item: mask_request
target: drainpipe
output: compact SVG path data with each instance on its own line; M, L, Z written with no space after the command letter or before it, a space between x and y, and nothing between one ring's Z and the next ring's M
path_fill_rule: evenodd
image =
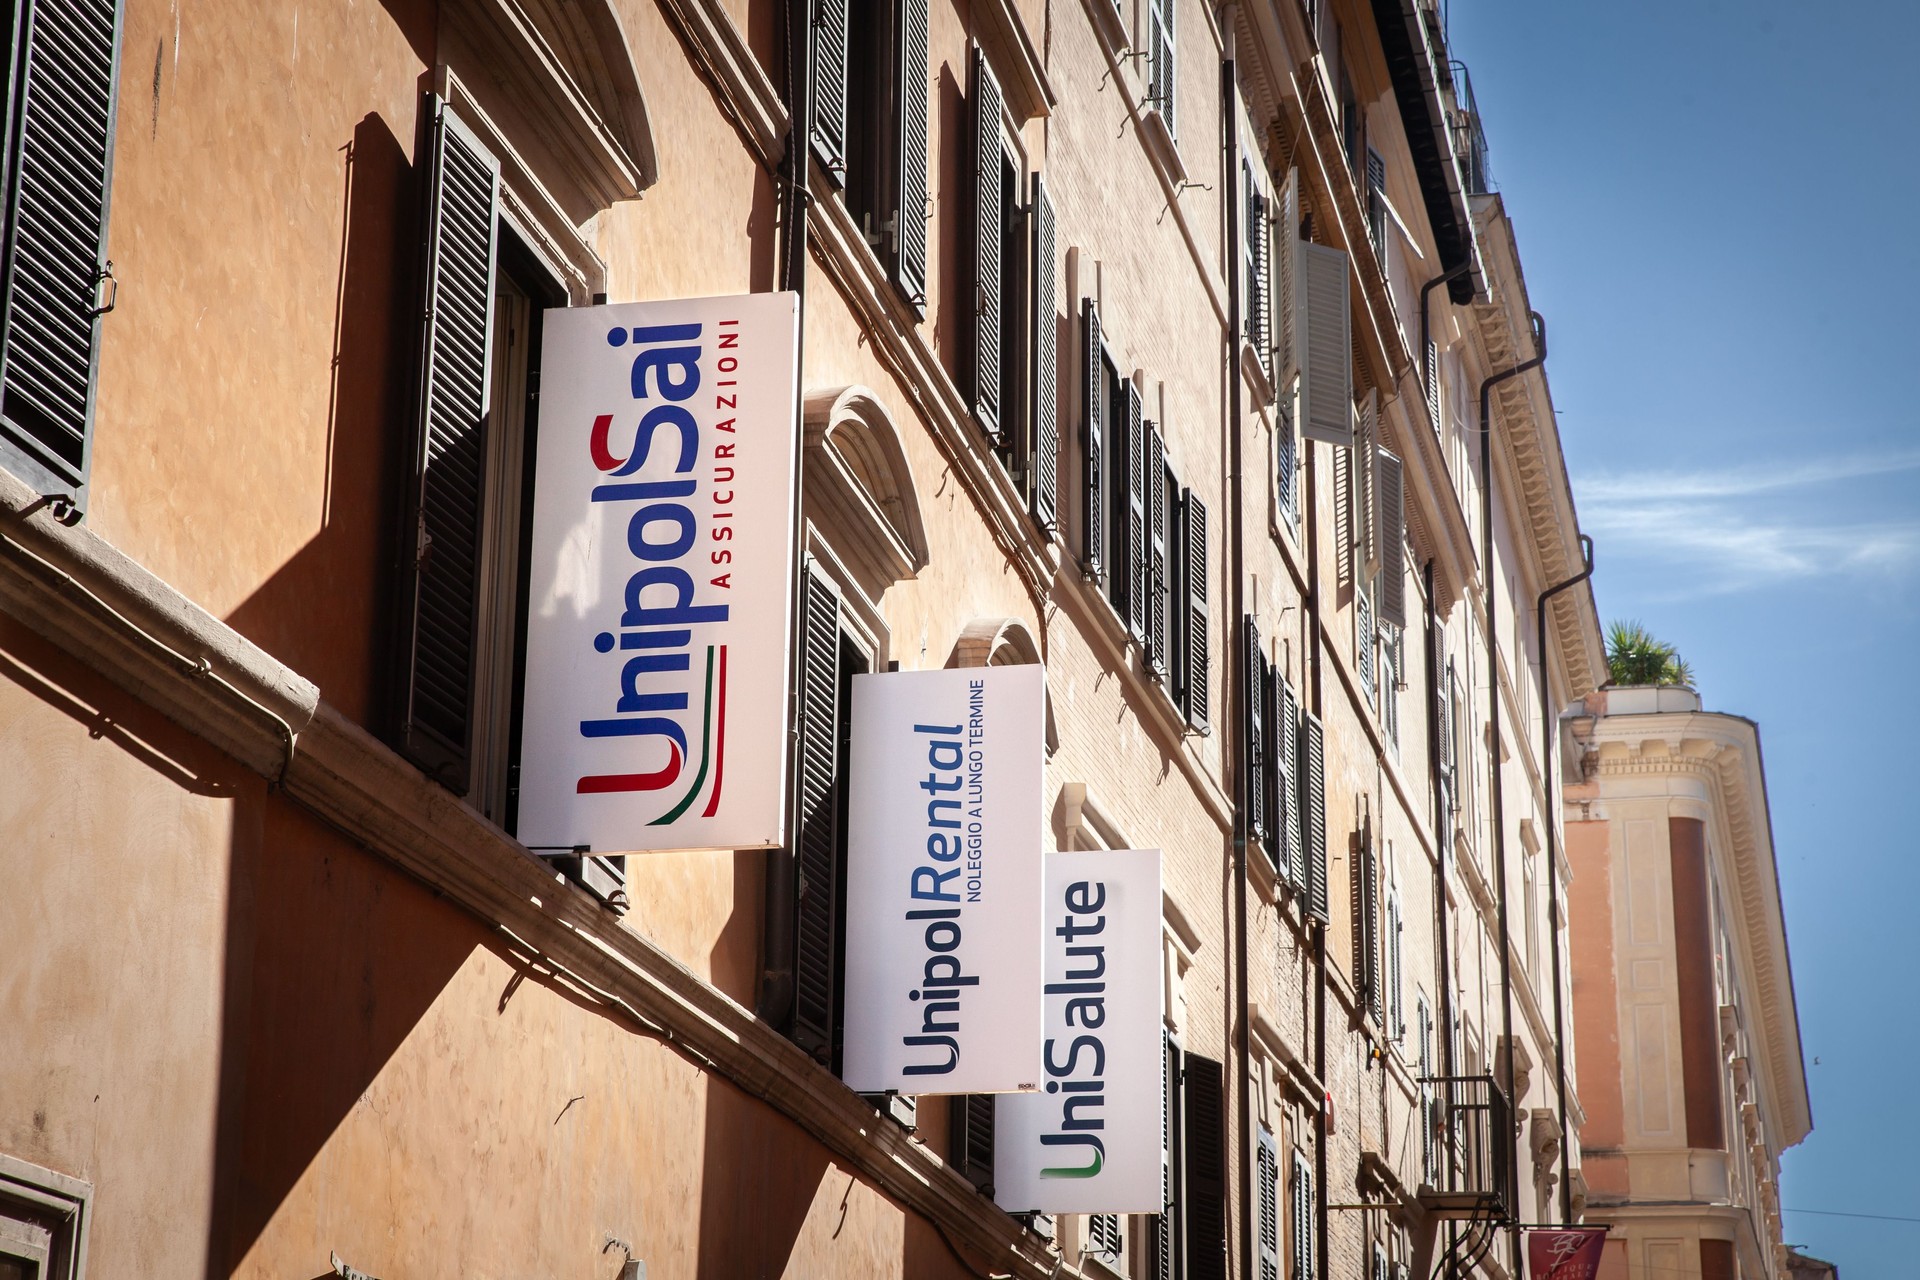
M1556 861L1558 816L1555 808L1552 729L1553 721L1549 704L1549 664L1546 643L1546 605L1552 597L1589 579L1594 569L1592 539L1581 533L1584 566L1581 572L1547 589L1536 600L1537 652L1539 656L1539 693L1542 739L1547 851L1556 1074L1560 1136L1560 1197L1563 1223L1571 1223L1570 1161L1561 968L1557 865Z
M1543 364L1547 353L1545 320L1536 312L1531 313L1537 352L1533 358L1483 380L1480 390L1480 464L1483 573L1489 703L1489 731L1488 744L1491 815L1497 884L1497 925L1499 937L1503 1055L1507 1088L1512 1092L1515 1078L1512 1027L1512 977L1500 740L1498 660L1497 591L1493 553L1490 403L1492 388ZM1509 1133L1500 1136L1506 1146L1510 1191L1517 1182L1518 1158L1517 1135ZM1512 1274L1520 1274L1521 1264L1518 1232L1512 1236ZM1518 1098L1509 1097L1510 1108L1517 1114Z
M802 495L804 491L805 300L808 250L808 141L811 94L811 0L785 0L787 63L785 104L791 125L776 180L782 194L779 289L796 294L796 359L802 374L796 384L791 452L795 500L793 509L790 638L787 672L790 778L797 778L800 729L797 672L804 601L803 548L804 524ZM801 827L797 785L788 798L788 846L770 851L767 860L765 949L758 1016L782 1031L790 1029L794 1003L795 919L798 892L796 860L792 851Z
M1308 631L1304 658L1310 672L1309 686L1312 712L1324 722L1324 674L1321 641L1320 598L1319 521L1310 514L1317 511L1317 450L1314 441L1305 440L1305 487L1302 510L1306 512L1308 589L1304 620ZM1326 928L1316 922L1309 925L1313 941L1314 987L1313 1011L1314 1025L1313 1057L1315 1077L1325 1083L1327 1076L1327 978ZM1330 1234L1328 1183L1328 1111L1331 1099L1322 1097L1315 1155L1315 1206L1317 1246L1316 1256L1325 1270Z
M1242 382L1239 360L1244 277L1237 248L1241 231L1240 163L1235 108L1236 79L1232 4L1223 9L1221 25L1226 45L1221 70L1226 236L1234 269L1228 293L1228 330L1225 346L1227 380L1229 533L1223 541L1227 560L1229 671L1239 673L1233 681L1238 701L1236 724L1245 724L1252 699L1257 696L1253 672L1243 667L1244 644L1239 642L1242 623L1243 523L1241 480L1243 457ZM1229 1023L1237 1027L1235 1038L1239 1186L1240 1256L1244 1260L1253 1258L1251 1154L1253 1150L1248 975L1248 904L1247 881L1251 775L1248 761L1237 761L1242 778L1232 833L1231 863L1234 880L1234 1006Z

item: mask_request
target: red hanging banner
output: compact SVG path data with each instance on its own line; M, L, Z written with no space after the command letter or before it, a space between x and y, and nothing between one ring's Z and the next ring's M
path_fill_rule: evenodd
M1528 1273L1531 1280L1596 1280L1607 1234L1606 1227L1590 1228L1564 1228L1532 1230L1527 1233Z

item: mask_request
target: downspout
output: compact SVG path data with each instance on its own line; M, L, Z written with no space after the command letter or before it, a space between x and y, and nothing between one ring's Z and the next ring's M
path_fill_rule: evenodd
M1545 322L1538 312L1531 312L1537 351L1533 358L1483 380L1480 390L1480 442L1482 554L1489 702L1488 749L1491 815L1497 884L1497 923L1500 951L1502 1035L1506 1088L1512 1094L1514 1082L1514 1046L1512 1034L1512 988L1509 898L1505 852L1503 785L1500 751L1497 602L1497 587L1493 556L1490 403L1492 388L1543 364L1547 353ZM1510 1132L1499 1136L1505 1145L1509 1192L1517 1180L1518 1158L1517 1135ZM1518 1232L1512 1236L1512 1274L1520 1274L1521 1262ZM1517 1108L1518 1098L1509 1098L1509 1108ZM1517 1205L1508 1205L1510 1218Z
M1443 686L1444 674L1439 667L1439 651L1436 639L1438 621L1434 603L1434 564L1430 558L1422 569L1425 594L1426 664L1430 674L1430 696L1427 709L1430 776L1434 808L1433 828L1436 848L1435 872L1439 977L1437 983L1443 1045L1442 1075L1453 1075L1452 1048L1452 993L1447 903L1448 852L1452 841L1447 830L1450 815L1440 763L1439 699L1448 695Z
M1323 718L1324 686L1323 656L1321 650L1319 528L1317 517L1317 452L1314 441L1305 440L1305 490L1302 508L1306 513L1308 591L1304 618L1308 631L1306 657L1310 671L1310 696L1313 715ZM1324 1084L1327 1079L1327 983L1326 927L1316 922L1308 924L1312 934L1315 987L1313 995L1314 1037L1314 1074ZM1327 1183L1330 1097L1322 1097L1315 1155L1315 1204L1317 1247L1315 1255L1324 1273L1330 1237L1330 1219ZM1303 921L1311 918L1303 910Z
M1240 163L1235 109L1236 73L1232 4L1222 11L1221 25L1225 43L1221 74L1226 232L1231 281L1228 291L1228 331L1225 349L1228 384L1228 485L1230 518L1226 540L1229 602L1229 671L1240 672L1234 682L1240 724L1246 724L1253 696L1253 672L1241 668L1245 645L1238 642L1237 628L1242 625L1243 513L1241 478L1243 459L1242 381L1239 361L1244 273L1239 269L1240 205ZM1242 778L1232 833L1231 861L1234 880L1234 1006L1229 1023L1236 1027L1235 1039L1239 1185L1240 1255L1246 1267L1253 1256L1251 1063L1249 1022L1247 852L1251 794L1251 772L1248 761L1237 761Z
M808 141L811 95L811 0L784 0L787 48L786 107L790 124L776 180L782 196L779 289L796 295L796 364L802 374L796 381L791 452L793 490L790 636L787 671L790 779L798 778L800 729L797 673L804 605L803 543L805 347L805 301L808 247ZM768 852L765 888L765 947L758 1017L784 1032L790 1029L793 1012L798 876L794 847L800 831L799 787L788 788L788 844Z
M1557 864L1556 860L1558 817L1555 806L1553 755L1553 720L1549 703L1549 661L1546 643L1546 605L1552 597L1589 579L1594 569L1592 539L1581 533L1584 570L1542 592L1536 602L1537 652L1539 656L1539 696L1541 720L1551 950L1556 1074L1560 1136L1560 1197L1563 1223L1571 1223L1570 1156L1561 967Z

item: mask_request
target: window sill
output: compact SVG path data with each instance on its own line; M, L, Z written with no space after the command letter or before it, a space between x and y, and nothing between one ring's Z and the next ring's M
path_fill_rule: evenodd
M1251 341L1243 337L1240 344L1242 370L1255 396L1255 404L1261 408L1271 407L1276 401L1275 387L1257 350Z
M1140 116L1140 129L1149 154L1168 182L1176 191L1189 178L1176 141L1158 108L1149 108Z

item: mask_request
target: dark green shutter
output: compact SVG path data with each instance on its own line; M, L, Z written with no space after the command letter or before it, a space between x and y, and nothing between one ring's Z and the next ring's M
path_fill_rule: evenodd
M1207 510L1201 498L1190 488L1184 490L1181 505L1180 554L1183 560L1181 578L1184 599L1181 608L1181 677L1176 681L1177 701L1189 726L1204 730L1209 724L1208 685L1210 658L1208 601Z
M1246 833L1249 845L1264 845L1267 828L1267 744L1262 687L1267 666L1262 650L1257 623L1250 617L1243 620L1243 645L1241 683L1243 694L1243 733L1241 753L1244 787Z
M1287 784L1291 777L1291 769L1284 761L1284 750L1288 739L1280 722L1282 678L1277 667L1270 662L1264 664L1260 684L1265 753L1264 788L1265 793L1264 848L1277 874L1284 877L1286 873L1285 824L1293 806Z
M1377 863L1369 826L1364 826L1355 845L1355 864L1349 877L1354 919L1354 985L1366 1011L1377 1024L1384 1025L1380 957L1379 897Z
M1033 438L1031 509L1038 524L1051 532L1057 518L1059 434L1058 411L1058 283L1055 216L1039 173L1032 177L1032 366L1033 370L1031 415Z
M1281 1280L1280 1260L1279 1177L1277 1144L1271 1132L1263 1126L1257 1132L1256 1165L1256 1198L1258 1266L1258 1280Z
M1299 758L1300 742L1299 704L1290 684L1276 674L1275 723L1270 733L1274 746L1273 753L1278 763L1278 785L1284 807L1281 813L1278 839L1279 859L1288 882L1298 889L1305 884L1302 850L1302 812Z
M1104 574L1104 551L1107 516L1105 496L1105 448L1104 417L1106 390L1100 322L1096 303L1089 297L1082 304L1082 401L1083 407L1082 508L1083 556L1088 574L1098 582Z
M929 120L928 87L928 0L900 0L895 69L896 171L898 185L895 212L897 226L893 241L892 279L902 296L924 317L927 298L927 222L929 214L927 167Z
M1148 423L1146 427L1145 476L1145 511L1147 552L1146 579L1146 631L1145 650L1149 671L1163 680L1169 672L1168 637L1169 576L1168 483L1164 437L1156 424Z
M951 1101L952 1154L955 1167L979 1190L989 1197L993 1196L995 1117L995 1095L989 1094L956 1095Z
M0 459L38 489L83 502L89 473L103 285L110 272L106 249L117 96L120 17L116 0L8 0L12 13L4 125L5 224L0 257Z
M1171 1035L1163 1030L1162 1149L1162 1212L1149 1223L1150 1248L1153 1280L1178 1280L1184 1256L1182 1248L1182 1225L1185 1203L1182 1184L1184 1180L1182 1118L1182 1051Z
M1110 598L1133 638L1144 644L1146 616L1144 583L1146 575L1145 514L1145 457L1147 451L1143 425L1141 395L1130 380L1123 377L1119 380L1114 420L1108 424L1113 436L1111 481L1114 487L1112 505L1113 554L1119 558L1110 582Z
M1183 1076L1186 1280L1226 1280L1227 1203L1225 1158L1226 1106L1223 1064L1199 1054L1186 1053Z
M1003 168L1001 140L1002 93L982 51L973 49L971 106L974 176L972 187L973 241L972 408L978 426L989 438L999 440L1002 429L1002 298Z
M400 746L411 759L459 794L466 791L470 745L473 670L490 367L489 355L500 165L438 99L433 99L423 252L423 323L419 357L407 534L411 564L404 580L405 695Z
M1301 762L1303 837L1305 852L1308 910L1313 917L1325 924L1329 919L1328 865L1323 724L1311 714L1303 716L1301 739Z
M839 599L832 586L809 566L803 573L801 633L797 668L798 690L797 811L795 850L796 893L794 1042L824 1063L830 1061L836 1016L835 971L838 920L839 696L841 679L839 651Z
M849 0L813 0L812 39L812 68L813 90L811 142L820 160L836 182L844 182L848 165L847 156L849 45Z

